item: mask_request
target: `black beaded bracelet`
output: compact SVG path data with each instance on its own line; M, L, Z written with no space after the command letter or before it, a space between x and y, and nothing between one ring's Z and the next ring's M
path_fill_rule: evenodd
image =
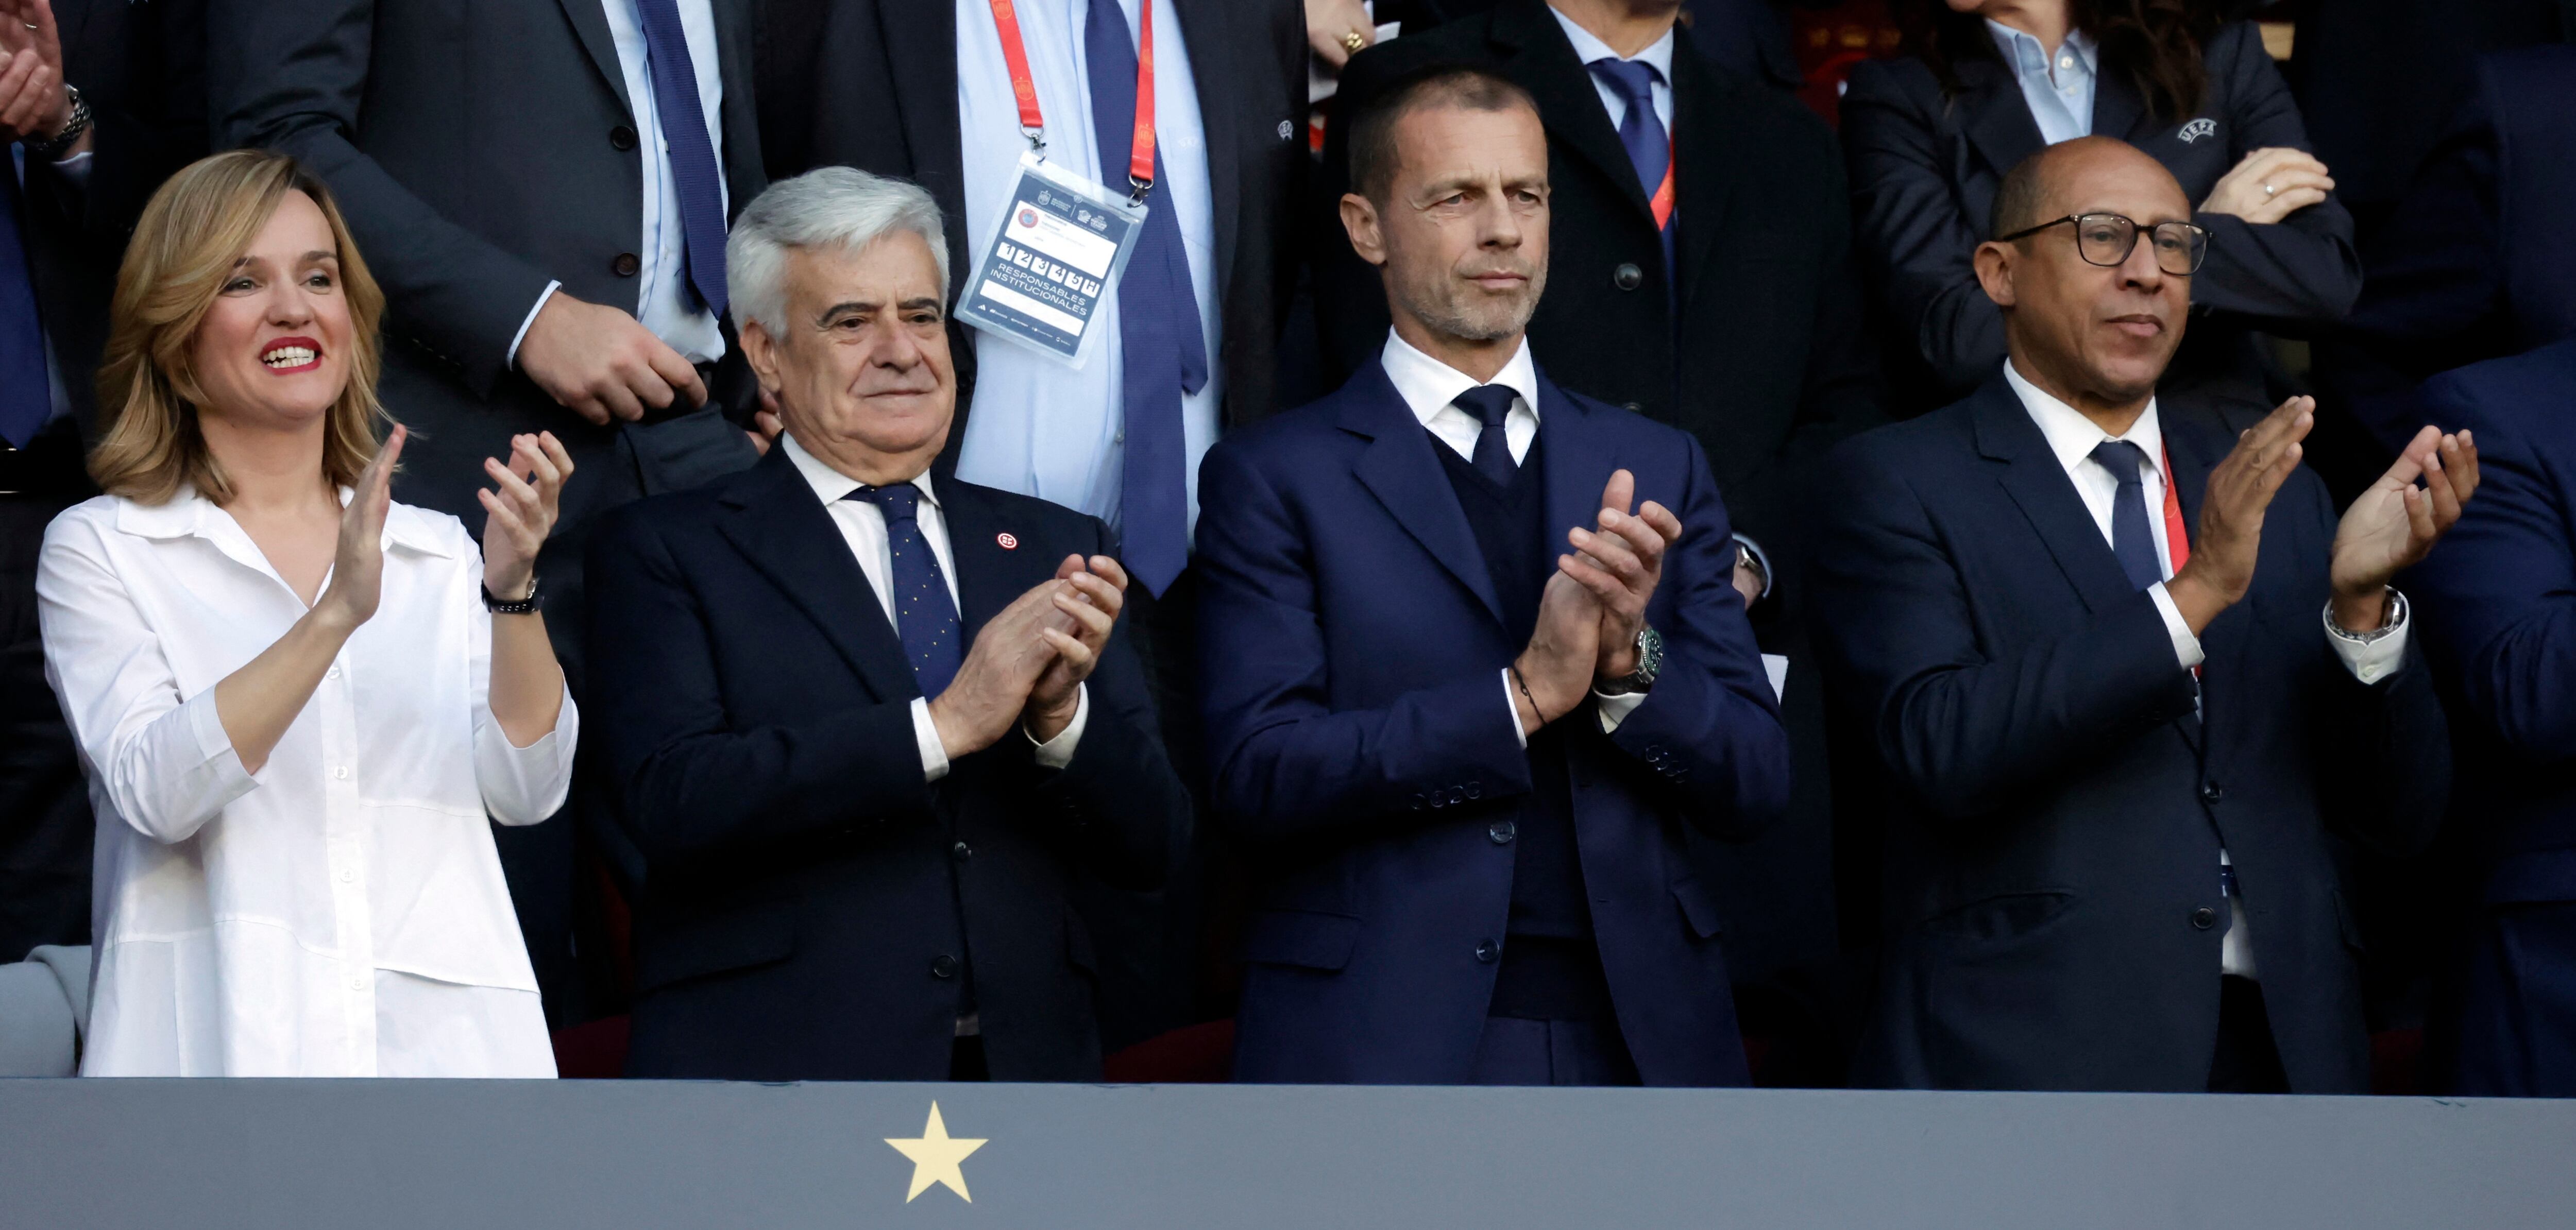
M532 576L527 596L517 600L506 600L496 597L485 584L481 590L482 598L488 612L498 615L513 615L534 613L540 609L539 588L536 579Z

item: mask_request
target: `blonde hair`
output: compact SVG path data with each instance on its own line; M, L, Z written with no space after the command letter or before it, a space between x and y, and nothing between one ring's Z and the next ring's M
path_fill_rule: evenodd
M111 309L111 328L98 378L104 436L89 456L89 472L103 491L147 504L165 504L186 484L219 505L232 498L230 482L206 447L196 416L205 399L192 366L194 339L204 318L243 255L290 191L302 192L320 208L333 234L354 343L346 386L325 417L323 473L335 485L351 485L378 451L377 420L389 421L375 392L381 358L378 328L385 302L325 184L292 158L274 151L242 149L213 155L182 169L156 191L141 216L120 268Z

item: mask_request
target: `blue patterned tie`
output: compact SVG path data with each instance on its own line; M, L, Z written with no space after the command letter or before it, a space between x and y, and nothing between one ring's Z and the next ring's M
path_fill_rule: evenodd
M2165 579L2154 547L2140 469L2146 460L2143 450L2136 444L2119 440L2106 440L2093 450L2089 457L2109 471L2119 484L2114 498L2112 546L2124 572L2135 588L2143 591Z
M13 447L25 447L49 419L52 407L39 313L21 227L22 209L14 163L0 161L0 173L8 173L9 181L0 187L0 437Z
M1627 104L1617 134L1650 202L1666 176L1673 147L1653 105L1653 87L1661 77L1651 64L1606 57L1590 62L1586 67L1614 90ZM1657 221L1663 246L1668 286L1671 281L1674 248L1671 215Z
M909 483L886 487L859 486L842 498L873 503L884 515L892 559L891 594L894 601L898 634L923 697L936 697L947 688L962 664L964 649L958 613L939 562L920 531L918 520L920 489Z
M1517 395L1511 388L1497 385L1482 385L1462 392L1453 399L1453 404L1478 418L1482 426L1472 453L1471 464L1477 471L1504 489L1513 485L1518 466L1511 454L1505 425L1509 411Z
M726 222L717 163L700 102L697 79L675 0L635 0L637 15L645 37L655 105L677 191L689 283L710 312L722 316L728 304L725 259Z
M1168 187L1148 198L1150 213L1119 285L1124 447L1120 524L1126 566L1149 592L1159 596L1186 566L1188 547L1187 464L1182 412L1183 396L1202 389L1210 376L1209 359L1187 260ZM1089 0L1082 36L1103 184L1125 190L1136 109L1137 52L1119 0ZM1156 185L1169 185L1158 142L1154 170Z

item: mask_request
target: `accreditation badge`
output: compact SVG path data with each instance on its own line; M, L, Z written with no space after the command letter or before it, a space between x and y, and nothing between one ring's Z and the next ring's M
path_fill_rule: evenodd
M1080 367L1094 347L1098 309L1104 297L1112 294L1142 232L1148 208L1084 178L1070 175L1031 153L1020 156L1019 181L960 298L955 315L983 332L1034 349L1072 367Z

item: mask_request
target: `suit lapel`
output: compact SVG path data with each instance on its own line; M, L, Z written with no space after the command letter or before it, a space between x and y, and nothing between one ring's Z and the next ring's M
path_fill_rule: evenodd
M827 635L837 650L882 701L917 696L919 689L898 637L837 526L782 449L773 449L758 466L736 479L722 500L728 512L717 528Z
M2146 136L2153 120L2142 96L2128 75L2115 69L2104 71L2097 69L2095 97L2090 129L2092 134L2119 138L2134 144Z
M2046 145L2017 83L2006 66L1997 61L1978 59L1961 63L1957 70L1962 80L1962 92L1956 101L1963 133L1998 176ZM2097 88L2097 115L2101 93Z
M1649 201L1588 72L1542 0L1504 0L1491 17L1491 39L1505 55L1507 75L1532 92L1549 136L1608 176L1639 215L1651 220Z
M1597 432L1592 431L1586 409L1540 373L1539 380L1541 404L1540 431L1544 441L1547 549L1551 558L1572 549L1564 534L1572 528L1596 528L1604 487L1616 465Z
M580 42L597 70L627 110L631 121L634 117L634 101L627 93L623 70L599 0L558 0Z
M1228 79L1232 58L1228 53L1232 37L1222 17L1232 0L1173 0L1189 56L1200 109L1202 144L1207 158L1215 248L1215 268L1210 271L1217 302L1222 304L1229 284L1240 232L1242 147L1236 136L1246 128L1246 118L1235 113L1236 84ZM1168 194L1157 205L1169 208Z
M1000 545L999 535L1018 529L1013 541L1020 541L1032 527L1004 525L983 489L951 478L934 478L956 574L961 632L969 645L980 629L1038 579L1031 563ZM1054 560L1039 561L1052 566Z
M1975 423L1980 451L1986 458L2003 463L1998 480L2047 547L2063 575L2089 610L2099 613L2131 598L2135 592L2112 550L2036 424L1999 373L1978 391Z
M2250 643L2253 617L2250 596L2219 614L2199 635L2205 661L2201 674L2201 712L2196 733L2187 717L2176 722L2187 736L2197 733L2213 753L2228 745L2218 727L2229 715L2229 707L2220 702L2228 696L2233 682L2245 677L2244 657ZM2210 475L2224 454L2219 436L2168 417L2163 425L2173 479L2187 538L2196 533Z
M1726 169L1755 165L1740 147L1746 126L1730 121L1730 86L1705 63L1685 31L1677 31L1673 81L1676 196L1677 298L1684 319L1732 206L1738 182Z
M1340 427L1373 440L1354 464L1355 477L1372 493L1397 523L1478 599L1498 622L1503 618L1492 580L1449 480L1432 448L1439 447L1414 417L1376 360L1365 364L1342 393Z
M930 0L880 0L874 7L890 62L885 68L893 77L900 122L911 157L912 177L932 194L946 219L953 295L960 293L972 271L971 240L966 234L962 144L958 103L956 10L953 5Z

